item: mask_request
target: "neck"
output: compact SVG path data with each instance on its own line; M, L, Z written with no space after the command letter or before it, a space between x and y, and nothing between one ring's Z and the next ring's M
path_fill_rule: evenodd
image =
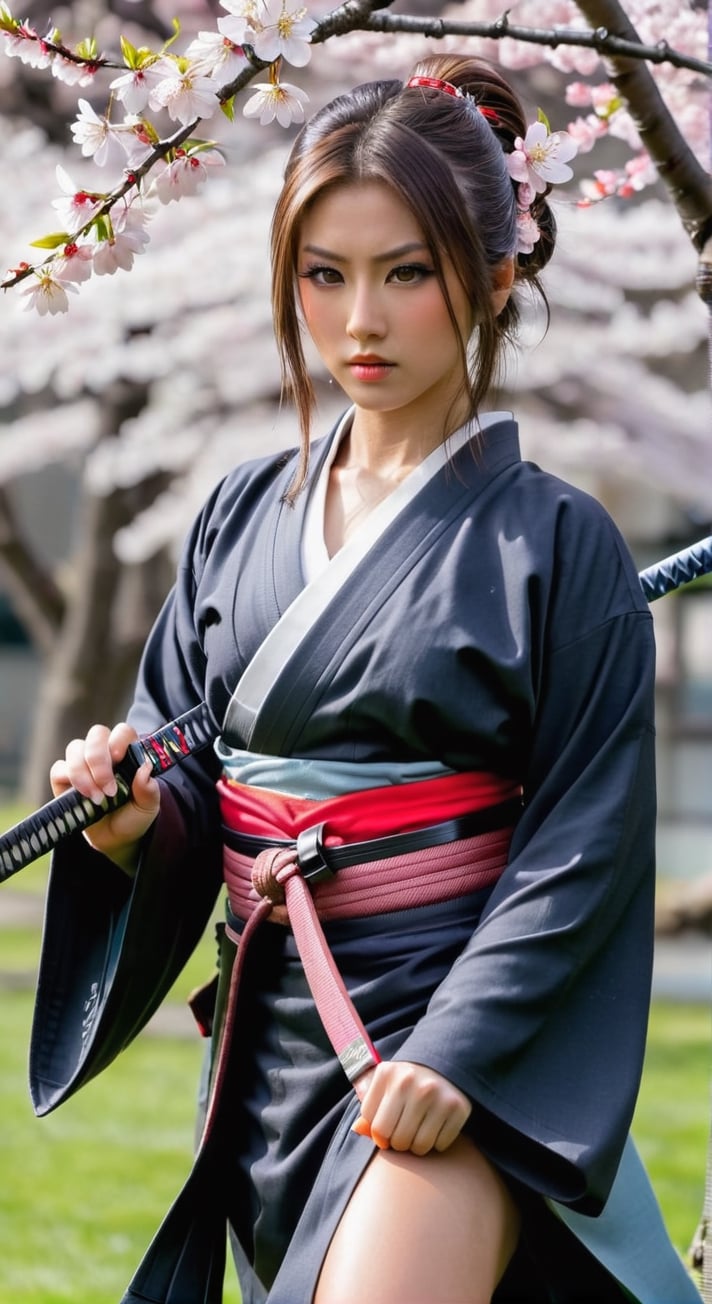
M343 440L335 462L342 467L358 468L382 479L397 482L418 465L457 428L466 420L466 413L456 412L446 428L442 420L427 422L416 413L410 420L404 418L403 410L390 413L366 411L356 408L350 431Z

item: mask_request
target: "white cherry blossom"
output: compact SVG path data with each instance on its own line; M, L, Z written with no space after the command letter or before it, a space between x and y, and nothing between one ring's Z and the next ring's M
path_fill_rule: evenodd
M71 130L75 143L81 146L82 156L93 157L98 167L123 168L127 160L127 152L125 140L131 145L135 139L132 132L124 126L112 125L105 115L98 115L87 100L79 98L78 103L80 113Z
M209 167L225 165L223 156L216 150L189 152L178 150L174 159L156 176L150 194L154 193L159 200L164 205L183 197L195 195L207 179Z
M109 85L114 92L117 99L121 101L129 114L140 114L148 104L150 95L155 86L165 77L165 67L157 62L153 64L147 64L142 67L130 70L111 81Z
M61 82L70 86L86 86L92 84L96 76L97 68L89 64L75 62L56 53L51 61L50 68L52 75Z
M190 60L195 71L210 78L219 85L226 84L233 80L244 67L246 62L241 46L219 32L200 31L195 39L190 43L185 52L185 57Z
M92 234L96 244L93 261L93 269L97 275L112 275L119 269L129 271L133 265L134 256L143 252L150 239L149 235L145 228L147 216L143 209L125 205L116 215L112 214L112 232L103 239L95 230Z
M260 28L253 43L256 55L267 62L272 62L281 57L295 67L305 66L311 58L310 36L317 22L308 15L305 7L288 5L288 0L260 0L258 11Z
M230 17L218 19L218 27L221 33L237 44L251 44L258 58L271 63L281 57L294 66L305 66L311 58L310 36L316 24L303 6L290 4L288 0L245 0L245 4L223 5L231 10Z
M2 41L0 48L10 57L16 57L29 66L37 68L46 68L52 63L53 52L48 49L46 44L33 27L26 23L21 23L12 31L3 30L0 34Z
M28 285L21 288L19 294L27 300L22 306L27 310L34 309L42 316L68 312L69 303L66 292L78 293L76 286L67 282L61 283L47 270L40 270L34 274Z
M103 199L76 186L64 169L59 164L56 169L57 181L66 198L52 201L52 205L61 220L63 229L70 233L78 231L96 215L101 207Z
M228 11L228 18L218 18L217 25L219 32L237 46L245 44L252 44L262 25L259 20L257 13L258 7L258 0L221 0L222 7Z
M183 71L177 63L163 63L164 74L162 80L150 91L149 102L152 108L165 108L172 119L188 126L196 118L211 118L219 106L214 82L208 77L197 72L192 66Z
M309 97L302 89L291 84L278 83L252 83L255 92L245 104L243 111L245 117L258 117L261 124L265 125L275 120L282 126L287 126L292 122L304 122L304 106L309 102Z

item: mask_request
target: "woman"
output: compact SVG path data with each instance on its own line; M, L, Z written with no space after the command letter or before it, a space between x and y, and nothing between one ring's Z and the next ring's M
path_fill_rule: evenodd
M548 262L556 238L547 187L519 148L527 127L518 98L495 70L462 56L432 56L404 82L375 82L336 99L305 126L292 151L271 232L276 336L301 425L301 451L240 466L215 491L187 539L178 580L148 642L129 724L94 728L51 769L56 794L73 784L93 799L116 788L112 769L134 737L206 699L222 730L214 752L156 781L143 767L133 782L132 801L55 856L30 1065L36 1109L45 1113L108 1063L146 1022L202 934L224 875L228 893L208 1116L194 1169L127 1293L126 1300L219 1300L225 1220L229 1219L245 1304L484 1304L495 1301L618 1301L679 1304L699 1298L668 1241L647 1182L627 1141L644 1051L651 962L654 822L653 633L634 566L612 522L594 500L520 460L513 419L483 409L517 319L517 294ZM352 404L334 431L307 451L313 394L302 351L303 328Z

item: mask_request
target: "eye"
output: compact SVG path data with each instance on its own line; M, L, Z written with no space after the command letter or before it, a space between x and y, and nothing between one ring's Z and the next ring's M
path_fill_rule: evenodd
M335 268L323 265L313 265L306 268L302 271L298 273L300 279L308 279L319 285L329 286L341 283L343 279L342 274Z
M418 283L434 273L432 268L422 264L404 264L393 268L389 274L388 279L398 284L409 285Z

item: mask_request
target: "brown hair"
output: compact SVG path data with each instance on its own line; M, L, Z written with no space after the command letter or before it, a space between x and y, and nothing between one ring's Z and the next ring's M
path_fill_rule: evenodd
M474 417L497 376L505 341L513 336L520 315L513 296L498 316L491 307L492 269L517 248L516 192L504 158L527 128L519 98L497 70L481 60L447 53L420 60L408 76L439 78L463 90L463 98L424 86L410 87L396 80L366 83L326 104L301 130L291 152L271 226L272 302L276 339L282 367L283 387L296 403L301 433L301 459L290 497L302 486L307 471L310 424L315 398L302 349L296 271L301 223L310 205L331 186L377 180L388 184L411 210L423 231L458 339L457 322L444 279L442 256L447 253L477 315L474 352L469 364L462 344L470 417ZM556 225L545 196L538 196L533 215L542 233L531 254L516 256L516 280L531 282L544 298L537 276L553 252ZM497 118L479 113L477 105L495 112Z

